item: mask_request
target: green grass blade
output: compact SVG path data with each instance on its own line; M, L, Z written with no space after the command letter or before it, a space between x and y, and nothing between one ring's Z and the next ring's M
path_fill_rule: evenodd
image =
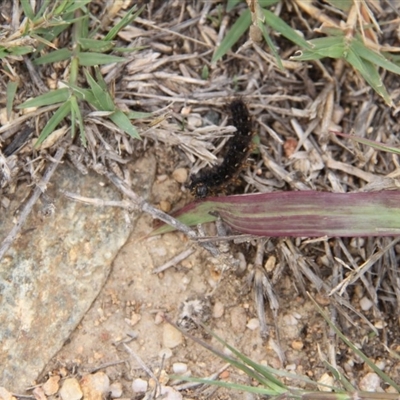
M251 15L249 10L245 10L241 15L236 21L225 37L222 41L220 45L216 50L212 58L212 63L216 62L224 56L241 37L244 33L249 27L251 23Z
M295 44L303 48L308 49L311 47L309 43L292 28L287 24L280 18L270 11L268 10L263 10L266 24L286 38Z
M121 129L127 133L132 137L136 139L140 139L141 141L141 138L137 130L132 124L129 119L122 111L118 110L116 110L116 111L108 117Z
M34 52L34 47L30 46L15 46L10 49L10 55L16 56L20 56L28 54Z
M202 324L203 329L204 329L224 346L230 350L243 364L252 368L256 372L269 382L268 383L267 386L278 393L282 393L282 389L287 390L287 387L275 376L280 376L286 378L300 380L309 384L316 386L319 384L306 377L278 370L268 366L258 364L235 348L227 343L221 338L206 326Z
M60 88L62 89L57 89L36 97L37 98L27 100L17 107L23 109L31 107L38 107L60 103L67 101L70 96L69 88Z
M105 82L100 70L99 67L96 67L95 69L95 73L97 81L96 81L97 83L103 90L108 92L108 90L106 82ZM110 97L111 99L111 96Z
M63 61L69 59L72 55L72 51L69 50L65 48L57 50L56 50L34 60L34 64L37 65L41 65L45 64L58 62Z
M18 87L18 81L9 81L7 85L6 94L6 105L7 119L10 119L15 97Z
M97 102L91 105L95 106L98 110L105 111L115 111L115 106L110 95L100 84L96 82L90 74L86 70L85 72L87 81L91 88L93 94Z
M226 8L226 11L229 12L238 4L242 1L240 0L228 0Z
M146 49L150 46L138 46L136 47L132 47L128 48L124 47L115 47L112 49L116 52L123 53L130 53L137 52L137 51Z
M376 141L371 140L361 137L340 132L332 131L331 132L339 136L341 136L357 142L362 144L367 145L377 150L388 152L400 155L400 149L397 147L390 146Z
M356 54L372 63L396 74L400 74L400 67L386 59L383 55L369 48L363 43L359 37L355 37L351 43L351 47Z
M65 11L68 6L70 2L71 5L71 3L69 0L62 0L58 3L61 3L59 4L56 3L52 13L52 15L57 16L55 17L65 14ZM77 4L74 2L73 1L72 4Z
M290 57L292 60L299 61L317 60L326 57L335 58L339 58L343 57L346 48L343 36L334 36L332 37L328 37L313 39L308 42L309 46L307 49L303 49L299 51L297 55Z
M70 125L71 137L74 138L76 133L76 127L77 123L76 118L77 120L76 110L72 105L73 101L71 96L70 102L71 106L70 107Z
M265 25L264 25L260 20L258 25L263 35L264 39L269 47L271 51L277 62L278 66L281 71L285 70L284 69L281 58L280 57L275 46L272 41L268 33Z
M42 17L45 12L46 12L48 8L51 3L51 0L44 0L42 3L40 8L35 17L36 21L37 20ZM50 11L50 15L53 15L53 13L54 12ZM55 3L57 3L56 1Z
M99 106L93 94L92 90L88 89L85 89L71 83L63 82L64 84L70 88L72 92L77 98L77 99L86 101L92 105L96 104L96 109L98 105Z
M273 390L261 387L244 385L221 381L219 380L213 380L201 378L197 378L184 376L174 376L174 375L169 377L172 379L177 379L190 382L194 382L226 388L232 390L242 391L250 393L258 394L266 396L273 396L282 395L288 391L278 393Z
M35 34L37 38L37 39L40 43L37 47L36 51L38 55L49 43L50 43L64 31L70 27L70 23L61 23L54 26L52 26L45 29L39 29L35 30Z
M327 2L331 4L333 6L347 13L351 8L353 4L353 1L349 0L327 0Z
M136 5L134 5L124 16L115 26L113 26L106 36L104 40L113 40L120 31L126 26L136 19L136 17L140 15L142 12L145 6L142 6L138 11Z
M71 100L71 113L73 113L75 117L76 122L79 128L81 141L82 143L85 147L87 146L87 142L85 132L83 120L80 108L79 107L77 100L75 96L72 96L70 102ZM72 130L72 125L71 128Z
M35 15L31 6L29 0L21 0L21 5L24 13L30 20L34 20L35 16Z
M356 389L339 371L326 361L324 361L324 365L331 373L336 380L341 383L345 390L350 393L355 393Z
M80 65L85 66L93 66L114 63L123 62L127 60L126 58L122 57L105 54L100 53L88 52L86 53L80 53L78 56L79 61Z
M10 54L5 48L0 46L0 60L6 57Z
M70 101L67 101L57 110L47 123L45 127L41 133L38 139L35 144L35 147L38 147L55 129L58 125L66 116L70 114L71 110L71 105Z
M77 10L77 9L81 9L91 2L91 0L77 0L73 1L67 0L65 1L66 5L64 12L73 12Z
M142 112L131 111L126 113L129 119L138 119L149 118L153 115L150 113Z
M385 101L388 105L392 107L393 103L387 91L383 84L377 69L376 66L367 60L360 57L357 52L355 52L353 48L350 48L345 56L346 60L361 74L366 81Z
M259 5L262 9L263 8L269 7L277 3L279 3L280 0L258 0Z
M96 52L102 53L110 50L114 47L114 43L110 41L92 39L88 38L80 38L79 37L78 42L83 50L92 50Z
M31 53L35 50L34 47L30 46L17 46L5 48L5 47L0 46L0 59L2 59L8 56L20 56Z

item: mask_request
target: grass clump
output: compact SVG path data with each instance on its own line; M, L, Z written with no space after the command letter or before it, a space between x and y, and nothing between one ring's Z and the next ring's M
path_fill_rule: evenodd
M324 37L314 37L306 39L290 26L283 16L281 17L272 12L267 8L278 5L279 0L248 0L249 8L244 11L236 21L215 52L212 59L214 63L223 57L237 42L248 29L254 27L258 30L276 59L278 66L283 70L283 64L270 34L281 35L300 48L297 53L289 59L296 61L315 61L326 58L340 59L346 62L383 98L387 105L393 106L394 104L384 85L380 76L379 68L395 73L400 75L400 65L392 61L394 53L399 51L399 47L384 46L379 43L380 26L374 17L373 12L367 2L361 2L354 0L334 1L336 0L327 1L331 6L338 9L347 21L339 21L324 14L322 10L308 2L300 0L295 1L296 7L321 23L321 26L308 33L307 36L324 35ZM227 6L228 10L232 9L239 1L230 1Z
M119 51L115 44L114 40L119 31L132 22L142 12L143 8L139 9L134 5L119 22L114 25L103 38L98 39L97 34L100 27L100 21L96 20L89 10L90 0L69 1L60 0L53 2L47 1L43 2L39 10L35 12L28 1L21 1L21 5L24 15L24 20L19 30L0 44L0 58L7 58L31 54L33 61L33 65L47 66L62 65L66 79L54 82L55 87L48 92L27 100L17 107L21 109L36 107L54 106L55 113L47 122L35 144L36 147L42 144L55 130L64 119L69 117L71 136L74 137L78 128L82 144L86 146L87 142L82 111L82 102L86 102L89 106L111 120L117 128L127 133L133 138L140 139L139 133L129 119L138 117L134 115L127 115L116 106L98 67L105 64L125 62L126 58L108 53ZM10 114L20 81L12 72L12 68L7 68L11 79L7 88L7 109ZM57 43L62 42L62 35L68 28L72 28L71 42L58 48ZM82 85L82 77L85 83L88 88ZM90 73L90 68L94 68L94 74ZM29 45L20 45L21 42Z

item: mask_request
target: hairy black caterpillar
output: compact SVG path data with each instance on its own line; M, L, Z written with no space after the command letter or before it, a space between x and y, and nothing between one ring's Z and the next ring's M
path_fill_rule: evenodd
M252 131L252 126L251 119L246 104L240 99L235 99L229 106L233 124L237 130L227 143L227 150L224 158L221 164L201 171L196 175L191 175L188 187L196 198L204 198L210 195L215 195L220 189L224 189L239 173L251 149Z

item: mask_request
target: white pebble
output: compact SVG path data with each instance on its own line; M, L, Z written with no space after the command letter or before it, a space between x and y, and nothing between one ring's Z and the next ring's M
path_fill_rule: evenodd
M111 397L114 398L118 398L122 396L122 384L119 382L115 382L111 384L109 389L111 394Z
M187 118L187 122L189 127L193 128L197 127L201 127L203 122L202 123L202 118L197 114L193 114Z
M165 324L163 330L163 345L168 348L173 348L183 343L183 337L181 333L175 328L171 325L167 324Z
M373 302L368 298L364 296L364 297L361 298L359 302L360 304L360 306L363 311L367 311L373 306Z
M318 383L323 384L323 385L318 385L318 389L323 392L331 392L332 390L332 388L331 387L327 387L329 386L333 386L334 382L334 380L332 376L327 373L324 373L318 381ZM328 385L328 386L326 386L324 385Z
M287 314L283 317L284 323L288 326L294 326L298 325L299 322L295 315L291 314Z
M12 394L6 389L4 387L0 387L0 399L3 400L12 400L13 398Z
M177 391L171 387L165 386L161 386L161 394L163 399L166 400L182 400L183 398L181 394Z
M368 392L375 392L380 391L381 393L382 389L380 387L380 379L378 375L375 373L371 372L367 374L366 375L366 376L362 378L359 384L360 390Z
M142 379L138 378L139 379L135 379L132 383L132 390L136 393L144 393L147 391L148 387L148 382Z
M224 312L224 305L222 302L218 302L218 301L214 304L213 311L213 318L217 318L215 319L221 318Z
M80 383L85 400L95 400L108 392L109 392L110 382L108 376L103 372L99 372L83 376Z
M183 374L187 372L188 368L187 364L178 362L177 363L173 363L172 369L175 374Z
M172 350L168 348L163 348L159 353L159 357L161 358L168 359L172 357Z
M184 168L178 168L173 171L172 176L175 181L179 183L185 183L188 177L188 173L186 169Z
M64 381L60 390L59 391L59 396L60 396L62 400L79 400L83 397L83 393L79 384L78 380L74 378L69 378Z
M259 320L257 318L253 318L249 320L246 326L247 326L248 329L252 330L256 330L260 325Z

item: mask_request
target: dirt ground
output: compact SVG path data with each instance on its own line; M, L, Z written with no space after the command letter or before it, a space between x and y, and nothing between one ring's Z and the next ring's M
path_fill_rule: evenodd
M108 279L96 300L59 353L51 360L38 379L35 391L21 397L59 399L88 399L113 398L148 399L159 381L166 399L256 399L256 395L207 387L191 386L168 377L173 374L218 378L225 381L256 385L249 377L231 367L226 368L224 361L172 328L167 319L220 349L220 344L193 321L202 321L214 332L256 362L328 384L336 383L326 364L336 367L357 389L388 394L393 388L381 381L371 369L340 340L318 312L310 297L329 314L330 319L349 339L396 382L400 382L400 341L399 330L400 278L398 270L400 247L389 238L346 239L336 238L273 238L220 241L220 251L233 262L225 264L178 232L148 238L154 226L154 219L144 212L134 231L115 259ZM225 144L233 132L227 104L238 95L247 103L257 136L259 150L252 153L235 186L235 193L246 193L310 189L337 192L367 191L398 188L399 157L331 137L328 130L340 130L398 146L399 118L345 61L328 59L307 63L294 63L288 59L298 48L279 35L272 36L285 63L286 70L280 71L266 44L252 43L246 33L222 61L211 63L213 51L247 5L243 2L228 13L220 1L142 1L146 6L141 16L118 35L118 45L139 49L128 56L128 62L101 68L102 73L112 89L116 104L125 111L154 112L152 119L136 124L143 141L130 138L106 124L99 116L87 117L87 129L102 137L91 149L81 150L78 141L70 146L64 159L80 172L85 168L93 169L100 164L124 179L125 164L152 155L157 161L155 181L147 202L169 213L194 200L184 185L189 175L221 161ZM303 16L294 2L283 2L273 10L310 39L322 23L318 18ZM374 11L379 21L393 21L400 13L399 4L382 2ZM398 105L400 89L398 76L385 72L382 77L394 102ZM58 63L51 70L38 68L38 73L47 82L57 82L65 74L65 65ZM334 289L364 263L370 265L359 278L342 292ZM345 14L325 2L316 2L320 10L340 21ZM394 46L400 46L391 23L382 31L382 39ZM219 234L215 224L207 224L201 233L211 236ZM162 272L156 270L183 252L188 253ZM284 383L301 388L310 388L303 382L283 377ZM102 19L102 3L93 1L91 10ZM122 18L131 2L127 1L112 18ZM35 94L38 89L28 87L20 100ZM20 169L23 179L31 179L32 169ZM53 151L45 150L32 163L44 160ZM2 140L7 146L13 137L5 135Z
M265 309L269 335L265 338L261 337L253 286L249 278L253 269L255 241L250 241L240 245L230 244L228 250L237 258L245 260L241 267L223 270L206 251L195 246L181 233L172 233L142 240L153 228L153 219L147 215L143 215L135 231L114 261L112 271L103 289L91 308L63 348L45 369L40 381L44 382L52 376L79 377L100 371L108 376L112 384L122 388L122 398L141 398L145 395L132 389L132 382L140 378L147 382L149 391L155 384L136 357L158 376L162 384L180 389L184 398L243 399L244 393L204 387L181 390L185 384L166 378L183 367L184 373L199 377L209 377L219 373L221 379L243 384L252 384L248 377L232 368L225 369L223 361L199 345L169 329L165 317L189 330L194 335L221 349L220 344L187 318L199 319L226 341L257 362L326 383L332 382L323 361L331 359L330 352L336 351L337 366L353 384L365 390L381 391L380 381L375 381L370 369L342 343L337 338L317 311L315 306L297 285L290 270L285 267L272 287L279 304L276 318L267 301ZM396 380L399 379L400 363L387 355L380 337L390 337L391 348L399 348L400 340L396 333L397 319L386 317L382 326L372 311L362 311L363 291L360 285L355 286L351 304L379 329L380 336L371 336L370 325L354 317L350 322L338 315L338 325L353 342ZM153 198L178 203L182 196L176 181L171 176L159 175L153 186ZM265 265L270 277L282 267L277 259L279 247L285 240L272 239L266 244ZM191 247L195 252L164 271L156 274L152 271ZM319 304L335 314L334 307L324 292L308 287L309 292ZM305 388L304 382L286 379L286 383ZM165 156L165 150L158 149L160 163L170 158ZM206 227L208 234L215 234L215 228L213 224ZM321 275L329 276L330 272L321 270Z

